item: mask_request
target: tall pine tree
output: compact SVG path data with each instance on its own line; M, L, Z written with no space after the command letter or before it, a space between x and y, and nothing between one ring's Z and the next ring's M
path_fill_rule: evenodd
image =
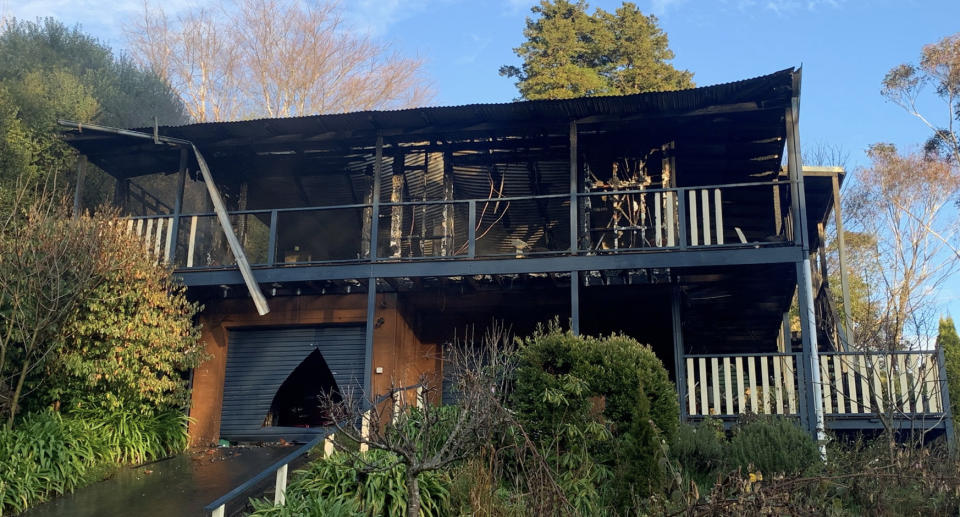
M588 15L588 4L583 0L543 0L531 9L536 17L526 19L525 40L514 52L524 61L521 66L506 65L500 68L500 75L516 78L519 91L523 99L554 99L586 96L628 94L689 88L694 86L691 72L674 68L669 62L675 57L668 45L668 39L654 15L644 15L633 3L625 2L613 13L598 9Z

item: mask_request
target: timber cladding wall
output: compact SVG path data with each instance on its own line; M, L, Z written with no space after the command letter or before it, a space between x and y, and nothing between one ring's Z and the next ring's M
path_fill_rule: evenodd
M271 312L265 316L258 316L252 304L248 299L231 299L208 302L199 319L203 326L202 334L208 359L194 370L190 430L191 446L201 446L215 442L219 436L224 384L229 343L229 330L238 328L361 323L366 321L366 294L283 297L270 299ZM440 351L437 345L420 343L407 321L398 309L396 295L380 293L377 297L373 348L372 385L375 395L383 394L392 386L416 384L423 375L439 375L441 371ZM375 373L377 368L383 368L383 374Z

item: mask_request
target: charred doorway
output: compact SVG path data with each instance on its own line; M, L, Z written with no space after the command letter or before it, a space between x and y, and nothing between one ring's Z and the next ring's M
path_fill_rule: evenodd
M304 440L330 422L321 409L318 397L323 393L333 392L337 396L352 392L358 394L363 385L365 340L363 325L344 326L296 327L261 329L236 329L230 331L229 338L220 432L222 438L235 441L288 440Z

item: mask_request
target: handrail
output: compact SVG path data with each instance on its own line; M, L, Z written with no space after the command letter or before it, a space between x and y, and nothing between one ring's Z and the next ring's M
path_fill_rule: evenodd
M519 196L478 198L442 200L433 200L390 202L380 202L379 207L439 205L479 203L484 202L505 202L550 199L569 199L569 193ZM690 186L670 188L611 190L584 192L577 192L580 197L619 194L645 194L661 192L679 192L693 190L733 188L768 186L790 183L785 181L774 181L772 182L754 182L717 185ZM356 203L340 205L326 205L303 207L296 207L265 209L235 210L228 211L228 215L247 215L296 212L347 209L363 209L372 208L372 203ZM216 216L216 212L182 212L179 217L211 217ZM175 214L157 214L151 215L123 217L123 219L146 219L172 216Z
M204 507L203 511L210 514L214 517L224 517L226 504L231 502L252 487L263 481L274 473L278 474L277 486L278 490L285 490L286 482L286 467L295 460L308 453L321 442L331 437L340 423L333 426L327 427L322 433L318 433L316 437L289 454L285 456L254 476ZM408 386L402 386L390 389L387 393L377 398L371 403L371 407L375 407L387 400L392 399L396 393L424 387L423 382ZM275 500L281 503L284 499L284 495L279 495Z
M722 358L727 357L731 358L740 357L756 357L763 356L767 357L796 356L801 355L801 352L754 352L752 353L735 353L713 354L684 354L683 358Z
M937 355L937 349L932 349L930 350L898 350L894 351L880 350L843 351L820 352L819 356L856 356L860 355L873 356L904 355Z
M318 434L317 437L308 442L293 452L284 457L224 495L202 508L204 512L215 512L229 503L255 485L266 479L271 475L314 448L331 433L331 429L327 429L326 432Z

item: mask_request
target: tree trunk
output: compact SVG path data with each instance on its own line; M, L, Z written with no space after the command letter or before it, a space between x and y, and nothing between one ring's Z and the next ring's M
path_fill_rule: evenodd
M420 493L418 475L415 473L408 467L406 471L407 499L407 517L419 517L420 513Z

